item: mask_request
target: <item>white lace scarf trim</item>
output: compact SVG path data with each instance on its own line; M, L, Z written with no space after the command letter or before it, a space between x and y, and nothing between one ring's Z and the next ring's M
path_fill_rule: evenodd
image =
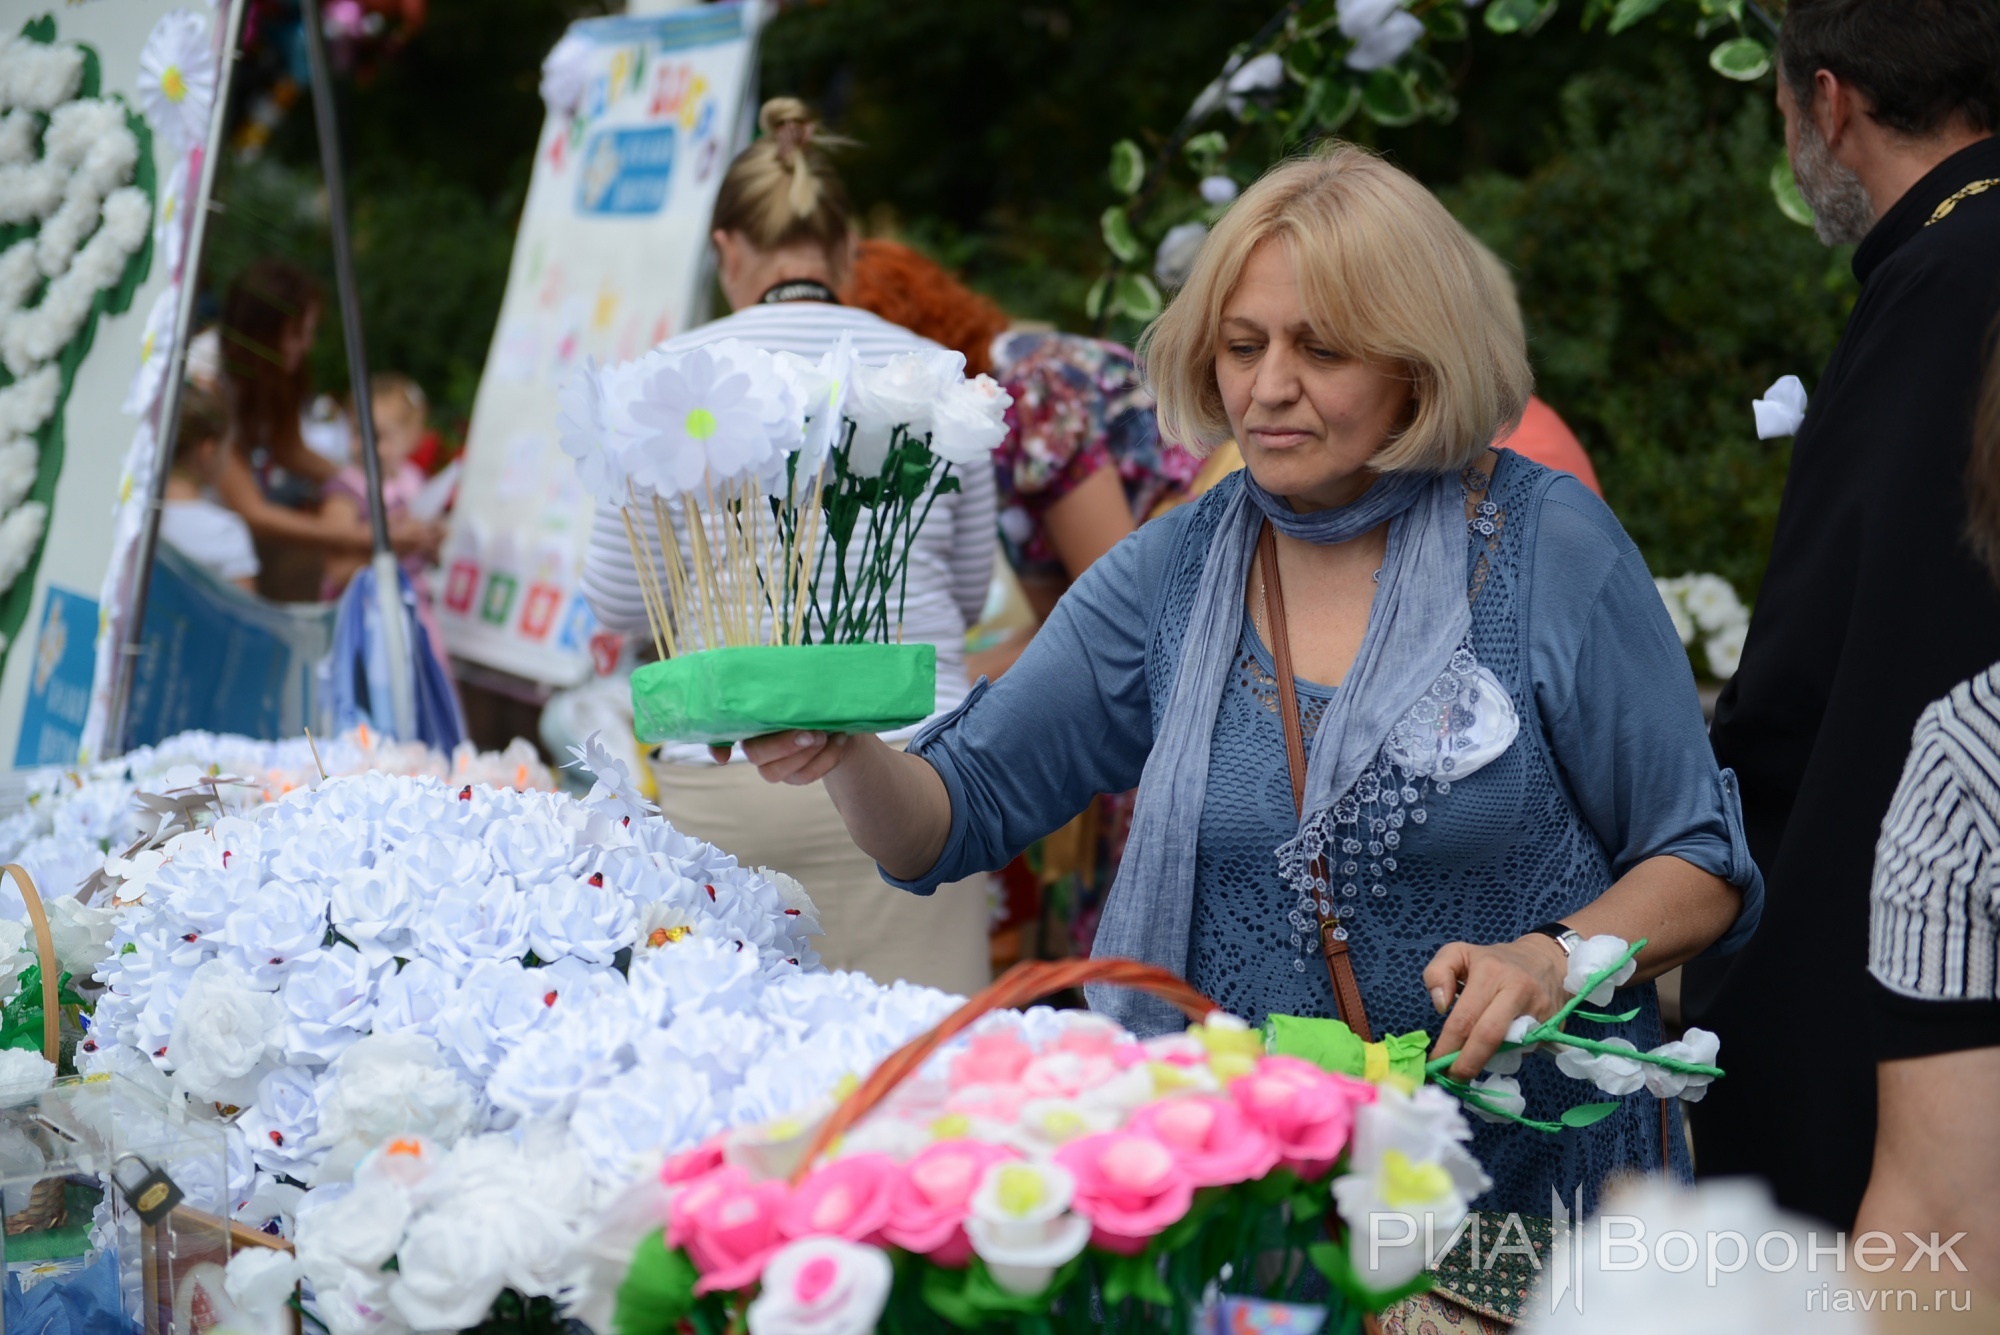
M1480 665L1468 644L1461 644L1445 670L1389 733L1373 766L1363 771L1349 791L1306 823L1297 836L1277 850L1282 876L1299 894L1287 917L1296 970L1305 970L1308 959L1320 953L1319 924L1322 918L1336 921L1332 937L1345 941L1364 888L1371 897L1387 896L1385 878L1396 871L1403 826L1426 823L1428 798L1450 794L1452 783L1470 776L1506 751L1518 735L1521 723L1510 695L1491 671ZM1314 865L1324 858L1326 876L1318 876Z

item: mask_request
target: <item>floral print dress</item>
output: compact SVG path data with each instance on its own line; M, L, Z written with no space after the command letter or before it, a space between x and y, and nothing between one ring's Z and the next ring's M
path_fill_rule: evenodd
M1104 466L1117 468L1135 523L1144 522L1161 502L1184 494L1202 465L1198 459L1160 437L1153 402L1131 351L1117 344L1063 333L1008 332L991 344L992 374L1011 396L1007 435L994 453L1001 537L1008 561L1018 575L1068 578L1047 537L1042 517L1048 508ZM1089 954L1101 902L1114 877L1130 821L1131 793L1103 796L1072 823L1031 848L1010 871L1009 880L1032 878L1038 892L1043 955Z

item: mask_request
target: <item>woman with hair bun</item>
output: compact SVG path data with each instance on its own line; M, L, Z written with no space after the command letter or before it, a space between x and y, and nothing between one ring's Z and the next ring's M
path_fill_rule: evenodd
M883 883L872 859L855 848L823 788L765 786L742 757L691 744L662 746L654 771L662 813L678 827L726 849L748 865L764 865L797 878L813 898L826 932L821 953L830 967L858 969L883 982L899 979L969 993L989 980L985 877L974 876L918 901ZM843 142L823 133L802 101L782 96L765 102L759 114L760 137L734 160L721 183L711 221L719 285L734 313L674 337L664 347L676 351L730 339L815 360L846 336L862 364L882 364L897 354L935 348L926 339L839 300L854 257L853 209L828 153ZM994 557L994 487L990 470L971 470L961 476L961 491L939 497L911 547L903 624L905 642L931 642L937 649L937 711L942 715L965 699L964 636L985 605ZM619 509L599 508L583 577L584 592L599 620L614 630L637 634L648 629L645 605ZM865 515L851 548L856 563L865 549ZM700 646L698 624L681 631Z
M1188 281L1140 345L1164 435L1202 450L1235 438L1247 465L1200 499L1141 526L1077 579L1016 665L902 750L868 737L785 732L745 744L771 782L826 781L857 843L911 891L1000 865L1103 793L1139 788L1131 832L1093 949L1171 969L1254 1027L1272 1013L1341 1017L1366 1037L1430 1029L1457 1078L1478 1078L1518 1015L1555 1013L1577 937L1646 938L1634 978L1604 1010L1632 1015L1594 1029L1648 1050L1663 1041L1653 978L1689 958L1740 946L1760 915L1761 881L1745 846L1733 779L1714 765L1690 668L1638 549L1581 483L1490 444L1521 415L1531 381L1519 315L1467 232L1412 178L1362 149L1339 144L1276 166L1234 203L1203 245ZM1478 1209L1546 1216L1552 1196L1587 1213L1613 1172L1691 1172L1677 1104L1637 1094L1585 1134L1553 1136L1511 1125L1479 1125L1471 1150L1495 1181ZM1178 1028L1179 1012L1127 990L1090 988L1090 1003L1142 1034ZM1546 1061L1518 1075L1531 1110L1570 1107L1577 1087Z

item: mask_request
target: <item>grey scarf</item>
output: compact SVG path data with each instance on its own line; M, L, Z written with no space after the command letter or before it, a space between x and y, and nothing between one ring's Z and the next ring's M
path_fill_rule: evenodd
M1349 506L1300 515L1259 487L1245 471L1237 494L1228 499L1210 545L1163 723L1143 770L1125 854L1097 929L1093 955L1132 958L1183 974L1187 968L1198 836L1219 706L1240 638L1247 573L1262 523L1267 517L1280 532L1322 544L1350 540L1389 520L1386 556L1358 655L1312 739L1300 832L1275 854L1287 866L1303 868L1296 846L1320 843L1330 809L1374 760L1392 729L1445 672L1471 626L1465 584L1465 523L1461 485L1451 474L1386 474ZM1185 1022L1176 1009L1129 989L1100 986L1087 989L1091 1005L1140 1035L1174 1031ZM1273 914L1281 918L1295 895L1273 900Z

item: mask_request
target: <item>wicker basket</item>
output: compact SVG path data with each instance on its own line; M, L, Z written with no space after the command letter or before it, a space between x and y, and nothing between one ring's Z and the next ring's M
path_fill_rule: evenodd
M919 1069L937 1049L993 1011L1017 1008L1092 982L1137 988L1175 1006L1197 1023L1218 1009L1216 1004L1171 971L1121 958L1084 959L1029 961L1016 965L930 1030L887 1056L851 1096L842 1101L819 1127L791 1178L794 1186L803 1181L818 1158L861 1119L876 1108L903 1080Z

